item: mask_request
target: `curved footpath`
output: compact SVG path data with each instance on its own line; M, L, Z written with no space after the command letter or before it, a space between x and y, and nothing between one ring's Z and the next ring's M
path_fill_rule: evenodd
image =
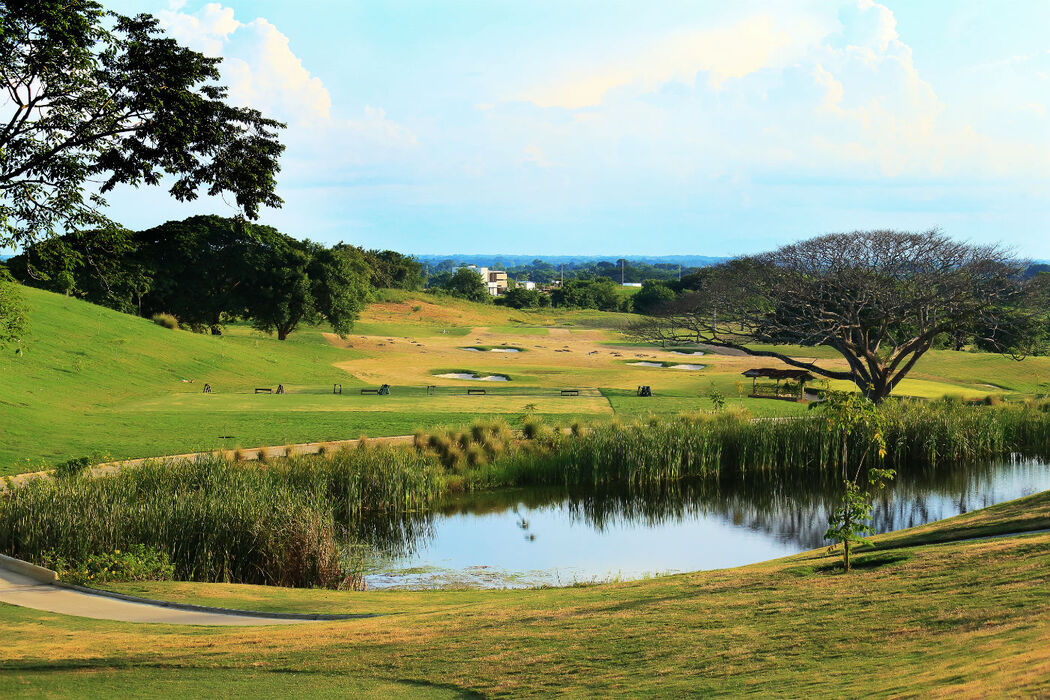
M74 586L60 582L55 572L20 560L0 555L0 602L51 612L82 617L129 622L198 625L255 625L298 624L315 621L353 619L372 615L347 615L266 613L197 606L139 598Z

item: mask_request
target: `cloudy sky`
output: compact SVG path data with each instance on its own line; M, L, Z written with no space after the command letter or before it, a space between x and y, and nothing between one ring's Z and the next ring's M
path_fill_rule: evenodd
M956 238L1005 242L1027 256L1050 259L1050 3L1045 0L789 0L779 1L453 0L225 0L103 0L120 13L152 12L182 43L224 59L223 74L232 98L288 123L280 191L285 207L264 212L262 220L296 236L422 253L653 254L732 254L757 251L822 232L870 228L943 229ZM160 190L141 189L111 196L113 217L136 229L197 213L234 214L222 199L175 204Z

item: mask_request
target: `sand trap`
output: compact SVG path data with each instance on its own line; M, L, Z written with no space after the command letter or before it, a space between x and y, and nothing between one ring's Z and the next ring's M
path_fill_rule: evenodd
M661 368L665 366L659 362L637 361L633 361L626 364L637 366L652 367L656 367Z
M693 356L702 356L706 354L704 351L692 350L672 350L670 351L679 354Z
M474 352L482 352L484 351L479 348L469 347L464 347L466 348L461 348L462 350Z
M490 350L491 352L514 353L520 353L522 350L515 348L494 348Z
M696 364L676 364L670 366L671 369L694 370L700 370L704 368L704 365Z
M509 377L502 375L492 375L482 376L469 373L447 373L443 374L435 375L441 378L457 379L479 381L505 382L509 381Z

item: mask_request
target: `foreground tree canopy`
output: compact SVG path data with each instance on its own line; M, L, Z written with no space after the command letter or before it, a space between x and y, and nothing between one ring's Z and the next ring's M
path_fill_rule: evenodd
M209 195L232 194L245 216L256 219L260 206L280 207L274 178L283 147L275 137L282 124L262 116L257 110L227 105L227 89L217 84L219 59L205 57L164 36L152 16L125 17L108 12L92 0L0 0L0 83L7 99L8 115L0 125L0 246L21 246L43 237L84 228L101 228L109 223L99 210L105 203L102 196L119 184L156 185L168 176L171 195L181 201L194 200L202 190Z
M866 231L821 236L760 255L738 259L700 271L693 290L662 307L655 317L633 327L632 332L645 340L669 343L703 343L761 357L770 357L827 378L854 382L867 397L878 403L887 397L929 349L945 334L966 334L978 348L1008 354L1018 359L1043 349L1046 341L1045 276L1025 277L1026 264L997 247L975 246L953 241L939 232ZM753 345L830 346L846 360L848 369L829 368L773 349L757 348Z

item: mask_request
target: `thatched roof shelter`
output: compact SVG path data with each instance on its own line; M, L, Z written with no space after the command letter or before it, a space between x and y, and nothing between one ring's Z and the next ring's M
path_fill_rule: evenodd
M761 378L765 378L774 379L778 381L785 380L794 380L804 383L813 381L815 377L807 371L799 369L757 368L742 372L743 376L750 377L754 379Z
M741 374L753 378L752 397L759 397L757 382L758 378L772 379L776 381L776 386L772 393L772 398L781 398L780 383L785 380L798 382L798 393L790 395L802 399L805 395L805 383L814 381L815 377L807 371L799 369L755 368L746 371Z

